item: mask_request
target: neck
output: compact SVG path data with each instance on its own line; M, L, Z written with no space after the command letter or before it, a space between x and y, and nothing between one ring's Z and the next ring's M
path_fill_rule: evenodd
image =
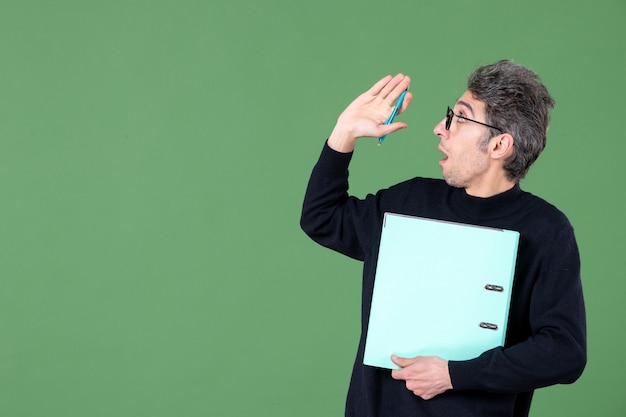
M517 182L511 180L504 176L487 179L477 184L473 184L465 188L466 193L471 196L475 197L488 198L500 194L509 190L515 186Z

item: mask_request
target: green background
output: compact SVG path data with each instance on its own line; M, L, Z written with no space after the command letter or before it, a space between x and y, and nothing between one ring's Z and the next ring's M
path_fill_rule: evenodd
M588 314L589 362L583 377L573 385L551 387L537 391L531 416L626 416L623 320L626 316L624 155L626 150L623 130L626 60L625 1L485 1L431 0L363 1L214 0L36 1L0 0L0 415L4 416L340 416L358 339L360 264L313 244L299 229L299 212L308 175L339 113L351 100L384 75L402 72L412 75L413 106L402 117L411 127L390 137L380 149L373 140L360 142L351 171L352 192L359 196L416 175L440 177L438 143L431 130L463 90L466 77L475 66L507 57L538 71L556 99L548 147L521 186L562 208L575 227L581 251Z

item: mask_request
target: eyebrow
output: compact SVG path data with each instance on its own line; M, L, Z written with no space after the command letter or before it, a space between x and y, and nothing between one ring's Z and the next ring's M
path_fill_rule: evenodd
M472 117L474 117L474 112L472 107L470 103L467 102L462 100L458 100L456 103L456 104L467 108L471 114Z

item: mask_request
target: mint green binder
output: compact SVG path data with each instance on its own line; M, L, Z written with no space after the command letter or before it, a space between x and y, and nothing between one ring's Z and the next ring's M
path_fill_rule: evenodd
M392 354L404 357L427 356L434 355L449 360L465 360L475 358L485 351L504 344L519 238L519 232L468 225L389 213L385 213L379 251L364 359L364 365L393 369L399 368L389 359Z

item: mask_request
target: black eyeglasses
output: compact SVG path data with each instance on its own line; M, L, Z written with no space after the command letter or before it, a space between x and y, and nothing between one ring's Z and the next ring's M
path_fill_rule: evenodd
M473 122L476 123L495 129L501 132L501 134L505 132L501 129L495 126L490 125L482 122L467 118L467 117L460 115L455 114L452 109L449 107L447 109L445 126L446 130L449 130L454 116L458 117L460 119Z

